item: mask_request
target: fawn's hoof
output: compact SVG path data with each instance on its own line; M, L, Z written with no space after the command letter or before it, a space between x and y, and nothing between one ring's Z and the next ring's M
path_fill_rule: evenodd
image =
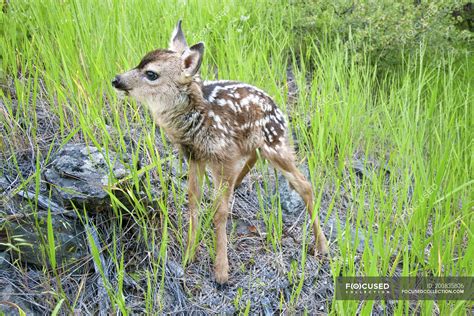
M309 252L316 257L325 257L329 254L329 250L327 241L325 237L323 235L323 239L322 237L313 247L312 246Z
M311 247L308 249L308 253L318 259L322 259L327 258L329 254L327 250L325 252L324 248L323 250L319 250L319 249L315 247Z
M318 245L317 250L316 248L316 253L317 253L321 255L328 255L329 253L329 249L326 241L324 244L322 244Z
M215 278L217 283L221 285L227 283L228 279L228 266L216 266L215 269Z

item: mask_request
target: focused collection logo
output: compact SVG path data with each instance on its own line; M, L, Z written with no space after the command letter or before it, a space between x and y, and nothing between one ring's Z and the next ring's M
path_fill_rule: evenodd
M360 282L353 283L355 282L345 283L345 289L347 294L389 294L390 292L390 284L385 282L376 283L370 282L366 282L362 283Z
M474 300L474 277L439 277L427 276L405 277L360 277L337 277L335 287L336 300L378 300L382 299L387 300Z

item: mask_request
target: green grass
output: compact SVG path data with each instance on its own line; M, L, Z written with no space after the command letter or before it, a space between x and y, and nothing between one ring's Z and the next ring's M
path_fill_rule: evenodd
M299 146L298 156L307 161L318 206L325 191L333 194L326 213L340 219L345 228L338 232L340 238L332 245L331 271L334 277L341 275L392 275L398 267L404 275L474 275L473 210L472 194L473 180L473 67L471 55L456 60L448 54L432 53L426 47L405 58L405 64L381 76L375 65L355 61L339 41L310 42L303 55L296 56L299 46L290 29L298 11L283 2L260 1L256 2L186 1L47 1L10 1L6 13L1 13L2 29L2 76L13 79L15 97L2 91L0 154L19 168L20 153L33 149L36 168L22 179L19 190L31 184L38 192L41 168L51 160L51 148L72 141L79 141L137 159L140 150L150 164L139 170L132 170L132 186L141 190L151 199L154 180L170 182L163 164L175 159L168 144L164 153L157 150L154 139L164 138L142 107L130 100L118 100L110 84L114 75L135 66L146 51L159 47L166 47L171 30L178 19L182 19L189 44L204 40L206 48L202 77L214 80L216 68L220 79L235 79L253 84L267 91L292 119L291 124ZM103 277L102 255L111 258L118 275L137 273L147 278L146 309L149 313L161 309L154 292L164 285L163 267L170 247L184 255L186 242L186 196L178 180L164 186L156 213L150 213L150 202L135 195L133 188L125 192L130 196L131 208L112 197L115 224L113 234L121 235L123 214L129 214L140 229L140 235L135 237L141 252L151 256L149 270L128 272L121 245L116 242L104 247L88 232L87 237L94 262ZM61 286L55 254L55 240L48 212L47 257L56 280L50 291L50 310L72 312L76 303ZM270 199L274 212L268 212L263 197L272 193L264 186L261 192L260 217L266 223L268 250L278 252L282 229L282 213L277 195ZM419 301L414 308L422 314L465 314L472 310L472 302ZM213 258L212 203L204 203L201 211L199 237ZM342 301L328 301L332 314L370 313L374 302ZM112 308L125 314L130 311L124 298L123 278L115 288L104 279ZM353 160L361 157L371 171L371 162L378 162L382 168L373 168L369 180L361 181L350 166ZM45 140L37 109L44 106L38 102L45 102L55 127ZM299 89L295 101L287 105L287 68L291 62ZM297 305L301 288L296 266L289 273L294 285L291 301L280 303L286 308ZM125 140L137 126L148 132L139 134L137 152L127 152ZM350 239L350 225L366 237L366 247L361 255ZM250 302L241 301L241 289L232 300L247 314ZM396 306L396 314L408 314L409 302L399 301ZM268 178L274 173L262 162L256 171ZM343 211L340 206L343 198L351 202ZM106 130L111 125L118 133L114 136ZM171 224L170 216L177 217L177 225ZM82 210L78 210L84 221L89 220ZM304 272L305 251L300 269ZM171 236L179 243L169 244Z

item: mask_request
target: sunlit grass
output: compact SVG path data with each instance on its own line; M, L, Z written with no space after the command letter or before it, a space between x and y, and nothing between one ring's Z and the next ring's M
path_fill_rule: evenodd
M135 66L145 52L158 47L166 47L171 30L178 19L182 17L189 44L203 40L206 46L202 77L209 79L233 79L251 83L269 92L291 119L291 127L297 138L299 160L307 162L318 208L324 192L333 194L322 225L332 216L338 220L337 241L331 243L331 268L334 278L340 275L391 275L401 269L403 275L474 275L473 264L472 142L473 136L472 59L454 60L447 54L431 56L425 47L397 70L380 77L377 67L354 61L340 42L309 43L304 56L295 56L298 46L290 30L295 11L285 3L260 2L182 1L50 1L10 1L7 14L2 13L3 31L2 71L14 80L15 98L3 91L0 121L6 131L0 140L1 155L10 159L20 175L19 153L30 150L36 153L33 172L22 180L18 190L32 184L38 194L42 167L50 162L53 149L70 141L81 141L107 152L111 149L122 157L131 156L135 167L142 156L147 165L131 169L131 187L123 190L131 207L122 203L111 190L111 202L117 223L113 234L120 236L125 213L139 226L140 236L134 236L151 263L149 271L138 271L147 278L146 311L151 314L162 307L155 296L164 285L164 268L171 236L176 240L185 263L187 201L182 183L183 171L172 182L165 165L177 160L171 146L142 107L130 100L119 100L109 83L115 74ZM113 311L126 314L129 309L124 297L123 276L128 273L118 236L107 248L88 229L87 238L93 261L102 276ZM265 224L268 251L280 251L283 223L279 198L264 180L262 187L258 186L259 216ZM55 241L49 212L45 253L56 281L51 309L73 311L75 307L61 287L55 252ZM200 211L199 238L212 259L215 255L212 222L213 202L203 201ZM282 309L297 305L307 253L303 250L300 267L295 266L287 273L293 288L290 302L281 301ZM370 313L374 302L334 301L330 310L334 314ZM50 141L40 139L44 132L38 124L38 102L46 102L54 130L49 131ZM436 302L440 314L469 312L472 302ZM287 68L291 63L298 89L296 101L287 105ZM114 287L103 274L101 255L110 257L119 278ZM355 159L362 160L370 175L361 181L350 166ZM275 176L267 163L258 163L257 172L267 179ZM423 301L416 306L419 313L430 314L435 309L433 302ZM251 302L241 302L238 292L233 302L246 314ZM408 314L409 301L397 304L397 314ZM162 184L159 199L152 201L155 180ZM126 138L136 138L135 153L127 150ZM366 236L363 254L357 252L360 235ZM164 151L159 151L154 142L158 137L165 145ZM343 211L340 206L342 198L351 204ZM87 223L88 216L78 209L78 215ZM351 226L356 231L355 242L351 237ZM137 135L132 133L137 127L144 131ZM146 200L136 194L143 190ZM177 225L169 219L176 215ZM158 214L150 213L152 206Z

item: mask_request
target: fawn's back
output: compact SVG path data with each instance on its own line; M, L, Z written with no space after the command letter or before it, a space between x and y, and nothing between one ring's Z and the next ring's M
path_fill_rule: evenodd
M233 157L240 155L245 156L253 152L258 148L264 152L277 153L286 143L286 124L282 113L276 106L273 100L265 93L259 89L250 85L233 81L205 81L201 83L197 82L191 105L193 109L192 114L184 117L184 124L190 127L179 142L182 147L197 159L225 161L229 155Z

